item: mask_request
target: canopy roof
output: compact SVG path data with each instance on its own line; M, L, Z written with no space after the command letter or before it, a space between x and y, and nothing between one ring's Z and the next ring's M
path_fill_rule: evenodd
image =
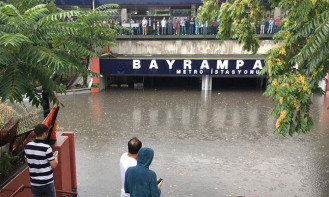
M187 4L201 4L201 0L137 0L95 0L95 4L98 5L116 3L114 4L125 5L168 5ZM56 4L59 5L92 5L92 0L56 0Z

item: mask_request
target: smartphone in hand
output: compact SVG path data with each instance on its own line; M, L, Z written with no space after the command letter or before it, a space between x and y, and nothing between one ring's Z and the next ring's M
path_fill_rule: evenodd
M53 154L54 158L58 153L58 151L55 151Z
M161 178L157 181L157 185L158 184L162 181L164 180Z

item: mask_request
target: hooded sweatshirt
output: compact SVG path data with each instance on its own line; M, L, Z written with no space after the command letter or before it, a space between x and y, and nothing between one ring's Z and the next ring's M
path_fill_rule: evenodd
M125 185L124 183L125 191L126 193L130 193L130 197L159 197L161 193L161 191L158 187L157 178L155 172L149 169L149 167L153 159L154 153L154 152L151 148L147 148L145 147L140 149L138 153L137 166L128 168L125 175Z

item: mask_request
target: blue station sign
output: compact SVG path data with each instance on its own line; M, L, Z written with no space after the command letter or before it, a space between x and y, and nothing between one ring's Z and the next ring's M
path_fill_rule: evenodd
M239 59L171 59L100 59L100 73L107 75L216 75L239 76L257 76L260 72L264 66L264 60L260 59L256 59L252 60L248 59L247 60Z

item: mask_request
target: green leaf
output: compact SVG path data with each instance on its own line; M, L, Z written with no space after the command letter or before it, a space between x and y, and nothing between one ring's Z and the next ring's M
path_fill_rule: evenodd
M40 20L42 18L46 16L49 12L49 11L46 7L48 6L45 4L41 4L29 9L26 11L25 12L23 18L35 21L36 22Z
M8 45L10 45L14 47L20 46L21 44L25 42L26 43L32 43L29 39L29 38L24 35L20 34L21 33L17 33L15 34L6 34L0 37L0 45L1 45L5 47Z

